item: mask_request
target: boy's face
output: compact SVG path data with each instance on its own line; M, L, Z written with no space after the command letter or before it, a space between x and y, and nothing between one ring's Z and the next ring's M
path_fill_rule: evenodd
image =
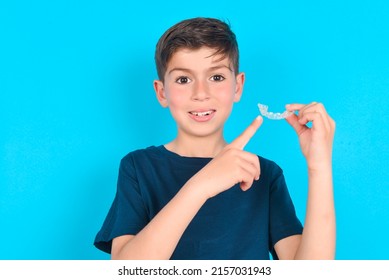
M164 107L169 107L170 111L178 126L179 132L197 136L206 136L210 134L218 133L222 132L224 123L231 112L234 102L239 101L242 93L244 81L244 73L236 75L233 71L228 56L220 61L221 55L214 56L214 49L204 47L197 50L181 49L176 52L170 60L165 74L164 81L154 81L154 87L160 104Z

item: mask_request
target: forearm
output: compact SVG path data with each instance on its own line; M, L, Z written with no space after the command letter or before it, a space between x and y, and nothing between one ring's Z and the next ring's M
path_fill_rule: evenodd
M200 188L197 188L189 181L176 195L150 222L147 226L136 235L126 244L123 247L115 258L120 259L169 259L173 253L179 240L187 227L193 218L197 213L206 200L200 192Z
M318 170L309 170L308 175L308 186L309 184L308 195L307 208L304 228L300 245L296 253L295 259L333 259L335 255L336 228L335 221L335 215L333 191L332 171L331 164L329 163Z

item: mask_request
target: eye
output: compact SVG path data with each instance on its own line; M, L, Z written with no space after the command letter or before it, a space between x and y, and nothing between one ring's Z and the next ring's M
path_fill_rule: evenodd
M221 75L215 75L210 78L211 80L216 82L220 82L226 79Z
M176 80L177 83L180 84L186 84L190 82L191 81L188 77L184 76L182 76L177 79Z

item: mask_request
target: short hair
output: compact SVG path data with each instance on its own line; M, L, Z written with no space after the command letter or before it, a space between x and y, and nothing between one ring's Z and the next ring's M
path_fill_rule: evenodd
M164 81L164 77L168 63L175 52L183 48L195 50L203 47L208 47L215 50L214 55L222 55L221 60L228 56L236 76L239 72L239 52L236 37L230 28L230 25L220 20L214 18L210 18L196 17L198 18L187 19L177 23L167 30L161 37L156 45L155 60L158 76L161 81Z

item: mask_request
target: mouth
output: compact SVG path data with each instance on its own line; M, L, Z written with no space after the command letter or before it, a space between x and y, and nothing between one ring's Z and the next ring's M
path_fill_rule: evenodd
M210 110L204 110L190 111L188 112L190 117L197 122L206 122L212 119L215 114L216 110L212 109L208 109Z
M209 110L207 111L190 111L189 114L190 114L197 117L201 117L208 116L215 112L215 110Z

